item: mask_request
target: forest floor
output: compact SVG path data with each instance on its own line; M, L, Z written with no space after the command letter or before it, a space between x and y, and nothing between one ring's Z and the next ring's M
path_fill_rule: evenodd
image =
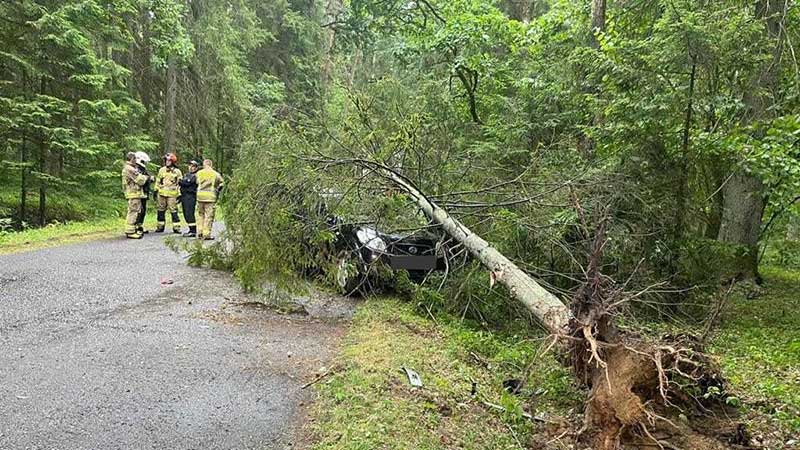
M494 333L462 323L458 318L430 316L427 311L419 312L412 305L393 299L373 298L360 308L343 343L343 350L336 364L337 371L317 386L321 397L313 410L309 433L314 437L315 449L426 449L517 449L521 448L570 449L582 420L582 403L586 393L575 384L571 376L551 354L536 356L544 342L521 336ZM758 296L736 295L724 309L718 330L712 338L711 353L720 363L738 413L728 421L733 426L744 423L754 448L779 449L800 449L800 295L800 272L769 268L763 270L766 282ZM401 367L408 367L418 372L425 386L412 388ZM503 389L509 380L525 380L524 386L516 396ZM728 448L726 432L719 432L717 443L723 448ZM690 442L682 448L716 448ZM687 418L688 426L708 426Z
M259 298L243 292L229 273L188 267L183 256L166 249L165 239L151 234L139 242L118 237L0 256L0 372L0 448L195 448L218 449L240 448L281 449L294 445L314 392L302 386L327 369L346 326L339 307L333 315L282 315L262 306ZM306 310L325 313L327 302L323 305L310 305Z

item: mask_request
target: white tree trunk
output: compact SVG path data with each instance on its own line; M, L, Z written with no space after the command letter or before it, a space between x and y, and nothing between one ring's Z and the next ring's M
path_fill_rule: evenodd
M559 335L567 334L571 315L567 306L535 281L510 260L494 248L486 241L474 233L461 223L435 204L427 199L421 192L393 172L388 172L388 176L405 190L428 217L443 228L446 233L459 242L476 258L493 273L496 280L506 286L513 297L524 304L545 327L549 332Z

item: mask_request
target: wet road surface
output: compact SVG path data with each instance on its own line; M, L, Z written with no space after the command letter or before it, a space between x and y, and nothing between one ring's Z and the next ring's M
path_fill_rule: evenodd
M164 247L163 239L151 234L141 241L110 239L16 254L0 256L0 449L270 449L303 448L300 430L311 392L300 388L331 362L343 325L337 320L281 316L263 308L253 307L228 273L188 267L182 257Z

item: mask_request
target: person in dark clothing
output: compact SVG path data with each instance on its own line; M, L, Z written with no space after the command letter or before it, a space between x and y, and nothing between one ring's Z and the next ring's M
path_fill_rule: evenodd
M196 225L195 212L197 196L197 187L196 173L198 170L199 162L192 160L189 164L189 171L179 180L180 192L180 202L182 206L184 218L189 228L188 232L182 235L186 237L196 237L197 228Z
M136 226L137 232L144 234L148 233L143 226L147 210L147 202L150 195L153 179L147 171L146 166L150 161L149 155L143 152L136 152L136 158L137 168L140 174L147 176L147 182L142 186L143 194L141 201L141 208L137 217Z

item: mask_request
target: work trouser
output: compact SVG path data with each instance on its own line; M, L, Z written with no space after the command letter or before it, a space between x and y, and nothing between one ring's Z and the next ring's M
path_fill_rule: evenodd
M181 227L180 223L180 219L178 215L177 201L177 197L168 197L160 195L158 197L158 210L157 214L158 230L163 231L166 224L165 214L168 209L170 211L173 231L180 232Z
M190 233L196 233L197 229L195 216L196 202L196 195L191 195L183 194L181 197L181 201L183 212L184 219L187 224Z
M128 208L127 212L126 221L125 234L131 235L137 233L137 222L140 211L141 211L142 201L140 198L132 198L128 200Z
M147 205L148 201L147 197L144 197L140 199L141 201L141 207L136 220L136 225L137 231L141 232L144 230L143 226L145 219L147 211Z
M197 202L198 228L198 237L202 238L211 236L214 219L216 203L214 202Z

